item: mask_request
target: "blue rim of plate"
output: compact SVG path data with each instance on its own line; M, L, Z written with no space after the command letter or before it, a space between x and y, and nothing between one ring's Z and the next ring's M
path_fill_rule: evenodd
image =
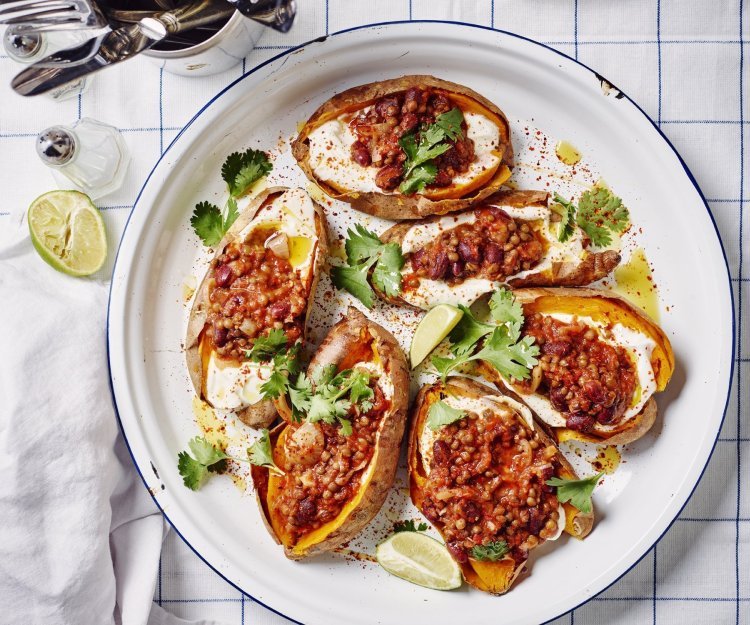
M691 499L703 477L715 450L726 417L734 375L736 352L736 319L730 269L725 249L713 214L693 174L675 147L650 116L626 93L617 88L621 95L637 109L650 123L673 152L699 196L711 220L723 256L729 288L732 321L731 328L731 357L727 395L720 424L705 464L683 505L661 534L636 561L614 580L588 599L546 621L548 623L575 610L593 599L615 584L641 561L667 533ZM459 21L441 20L397 20L362 25L345 29L316 38L290 48L255 66L225 87L204 104L179 132L163 152L149 173L137 196L123 229L123 236L129 225L131 217L144 190L160 162L182 135L202 113L225 93L252 74L277 60L314 43L321 43L330 37L356 31L393 25L418 24L438 24L453 25L500 33L535 44L583 67L599 79L607 79L585 64L554 48L530 38L508 31ZM294 623L305 624L288 616L282 612L258 600L224 575L199 553L172 522L150 490L142 471L133 454L120 417L114 390L111 372L109 330L110 308L113 282L111 280L108 298L106 331L107 335L107 360L110 390L114 411L127 448L134 465L153 501L172 528L188 547L207 565L226 582L241 593L260 605ZM119 243L112 271L114 277L120 250Z

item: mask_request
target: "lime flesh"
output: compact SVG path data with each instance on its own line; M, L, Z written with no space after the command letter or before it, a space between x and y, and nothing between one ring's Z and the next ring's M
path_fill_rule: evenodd
M376 550L377 561L389 573L418 585L437 590L451 590L461 586L462 578L459 566L452 558L446 547L436 540L422 533L405 531L394 534L379 545Z
M429 311L422 319L416 329L410 348L410 360L412 369L419 365L451 331L458 323L464 314L461 310L448 304L440 304Z
M105 228L101 215L88 196L78 191L65 190L48 192L34 200L28 210L27 216L32 244L43 259L55 269L71 276L87 276L99 270L107 259L107 244Z

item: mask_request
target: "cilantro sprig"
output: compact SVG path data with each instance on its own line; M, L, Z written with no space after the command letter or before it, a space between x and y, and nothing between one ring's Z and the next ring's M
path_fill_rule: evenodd
M520 380L530 378L530 370L538 363L539 349L532 336L521 337L521 328L524 320L522 307L507 289L501 288L493 294L490 300L490 314L494 324L478 321L469 308L461 307L464 315L449 335L452 357L433 356L432 362L444 382L453 370L472 361L483 360L491 364L503 375ZM477 350L477 346L483 341L481 348Z
M475 560L496 562L504 557L510 550L505 540L491 542L485 545L475 545L471 550L471 555Z
M373 404L374 392L370 385L370 373L361 369L346 369L339 372L335 364L318 367L309 378L301 369L299 356L300 342L288 348L285 334L279 329L273 329L267 335L257 338L252 347L245 355L254 362L271 362L271 374L260 388L263 399L276 399L285 395L292 410L292 417L297 421L304 419L313 422L322 421L329 424L340 423L343 433L348 436L351 432L351 423L345 417L354 405L363 413L369 411Z
M440 400L433 403L430 407L428 413L428 418L426 424L433 431L466 417L466 412L462 410L451 407L445 402Z
M331 278L334 285L338 288L346 290L362 302L368 309L374 305L374 292L368 280L372 269L371 281L374 285L388 296L394 296L400 294L402 281L401 270L405 261L398 243L383 243L376 235L357 223L354 228L348 228L345 246L347 257L347 266L338 266L331 269Z
M398 522L394 524L394 528L393 532L398 533L407 531L414 532L423 532L428 529L428 525L422 521L417 525L414 520L410 520Z
M259 150L248 149L243 152L234 152L227 157L221 169L222 178L227 184L231 197L237 198L243 195L256 181L265 176L272 170L272 165L265 153Z
M463 137L462 124L464 120L463 114L459 108L455 108L438 116L434 123L422 128L419 132L419 140L414 131L403 135L399 140L399 144L407 157L404 163L404 171L403 178L398 191L407 196L424 190L425 186L433 182L437 174L437 168L434 159L451 149L455 140Z
M234 460L238 462L246 462L258 466L263 466L277 472L282 473L273 460L271 449L269 430L265 429L261 431L261 437L247 449L247 459L239 458L229 455L219 447L211 443L204 437L196 437L189 441L188 446L192 455L187 451L181 451L178 455L178 470L183 479L184 485L191 490L198 490L205 482L211 473L220 473L224 471L228 460Z
M597 485L599 480L603 477L604 473L599 473L584 479L569 479L554 477L544 482L550 486L556 487L558 500L562 503L570 502L576 508L584 513L590 513L592 509L592 494Z
M622 200L605 187L598 186L584 192L580 198L577 206L555 193L552 209L562 217L558 231L558 241L565 242L572 236L575 224L584 231L594 245L598 247L606 247L612 243L612 233L622 233L629 224L629 213L626 207L622 204Z
M271 171L272 165L263 151L249 149L243 152L236 152L229 155L222 166L221 171L222 177L227 184L229 192L229 197L223 210L213 203L204 201L196 204L191 219L191 224L196 233L206 246L216 245L237 219L239 213L236 199L242 196L256 181L265 176Z

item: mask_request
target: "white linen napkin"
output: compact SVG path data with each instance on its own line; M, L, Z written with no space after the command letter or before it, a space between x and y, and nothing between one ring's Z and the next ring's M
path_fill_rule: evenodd
M120 435L110 396L105 337L108 281L67 277L46 265L32 248L25 223L6 223L0 235L0 345L5 356L0 367L0 593L3 600L1 620L4 625L94 625L112 623L127 625L176 625L188 623L169 614L152 602L162 540L167 530L166 523L144 489Z

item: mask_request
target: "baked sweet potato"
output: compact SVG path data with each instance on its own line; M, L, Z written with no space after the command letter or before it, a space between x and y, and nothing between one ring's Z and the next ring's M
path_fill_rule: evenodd
M620 263L620 253L611 250L592 252L584 248L582 231L577 231L564 243L558 242L557 225L550 220L554 214L548 206L549 194L543 191L521 190L502 190L468 209L449 215L396 224L379 236L384 243L394 242L400 245L406 261L402 270L402 293L395 297L389 297L374 287L379 296L389 302L427 310L440 303L470 305L483 294L493 291L503 284L515 287L538 286L582 286L603 278Z
M664 390L674 370L675 361L670 342L661 328L641 311L619 296L609 291L584 288L531 288L514 290L515 299L523 305L525 320L522 335L532 335L540 348L539 361L528 381L507 380L487 362L480 363L481 374L521 400L545 423L552 428L559 440L572 438L610 445L626 444L643 436L653 425L657 412L654 393Z
M411 500L442 535L451 554L458 563L467 582L478 589L494 594L506 593L523 569L531 551L548 540L554 540L564 531L581 540L590 532L594 521L593 508L585 513L568 503L560 504L554 488L545 484L550 478L577 479L571 466L543 430L534 422L528 409L517 401L485 385L464 377L449 377L446 384L438 383L421 388L411 414L408 460ZM438 403L464 413L441 419Z
M394 480L406 421L409 381L405 357L394 336L351 307L344 319L334 326L316 353L307 371L316 388L321 382L321 373L328 366L338 373L359 370L370 372L369 384L374 394L367 405L351 404L345 411L353 431L347 435L339 424L313 420L310 412L304 422L284 422L272 431L270 437L274 462L283 473L264 467L252 466L252 475L260 508L268 529L290 559L299 559L332 550L355 537L379 511Z
M353 87L331 98L318 108L305 124L292 144L292 153L307 177L332 197L348 202L357 210L388 219L414 219L461 210L497 191L509 177L513 159L509 125L505 116L497 106L469 88L428 75L411 75ZM417 150L420 155L430 156L418 163ZM454 109L459 109L458 120L444 114L456 115Z
M303 337L318 278L327 250L326 221L321 209L303 190L274 187L262 191L239 216L216 247L216 254L196 293L188 324L185 344L188 369L196 394L214 408L234 413L250 427L265 427L277 417L273 401L261 398L260 386L271 375L270 364L248 358L248 352L259 337L267 337L272 330L283 331L289 347Z

